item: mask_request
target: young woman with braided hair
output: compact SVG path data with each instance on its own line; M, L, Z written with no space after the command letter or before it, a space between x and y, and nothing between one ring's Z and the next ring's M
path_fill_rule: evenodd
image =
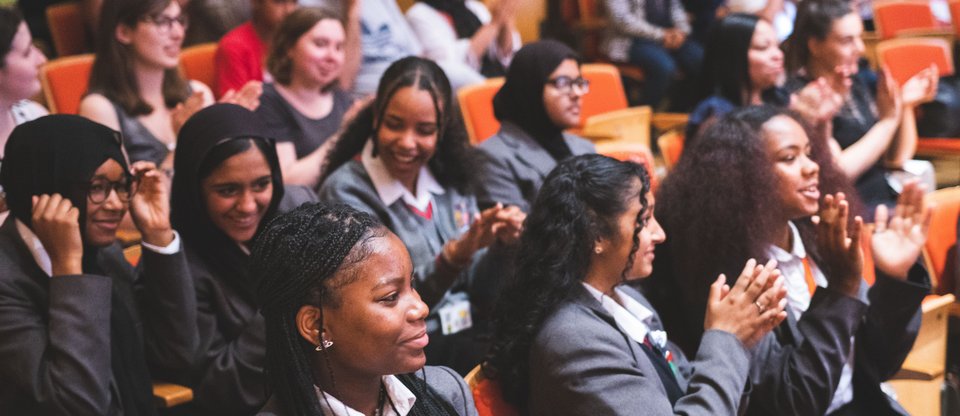
M737 414L746 382L752 346L785 318L782 282L773 262L761 267L753 260L747 261L735 286L727 288L723 274L714 281L707 304L704 342L692 367L680 350L668 342L657 313L643 295L624 284L651 275L654 247L664 241L666 236L653 215L654 200L645 168L592 153L565 159L548 175L535 200L521 237L516 274L505 283L495 314L495 341L484 367L484 373L500 383L506 400L531 415Z
M267 374L273 395L260 415L300 415L459 416L476 415L472 397L462 378L448 368L425 366L424 348L428 342L425 319L429 310L412 286L413 265L403 243L372 216L344 205L306 204L271 221L256 242L253 252L253 273L260 282L258 294L267 330Z

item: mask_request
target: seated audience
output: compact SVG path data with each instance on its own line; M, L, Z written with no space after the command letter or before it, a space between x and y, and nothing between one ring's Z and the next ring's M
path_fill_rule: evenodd
M3 149L10 134L15 126L47 114L47 110L39 104L30 100L40 92L39 69L46 61L44 55L33 45L31 35L23 18L14 8L0 8L0 71L0 164L4 156ZM3 189L0 185L0 223L6 218L8 209L3 197Z
M216 79L214 88L218 98L231 90L238 90L249 81L271 81L264 65L265 58L269 50L272 37L283 18L298 7L296 0L251 0L252 19L233 29L220 38L215 58Z
M344 89L352 91L356 97L363 97L374 93L381 78L388 67L394 62L406 56L420 56L423 52L423 47L405 18L396 0L358 0L347 2L350 7L347 22L348 39L350 39L350 27L357 27L360 55L349 54L345 67L342 82ZM350 51L356 50L348 44L346 49Z
M702 331L704 301L716 273L735 273L746 258L775 259L785 280L788 301L786 322L764 338L754 349L748 415L792 414L801 415L842 415L907 414L881 390L881 382L895 375L910 350L920 325L920 304L930 289L925 271L917 264L926 236L931 211L923 206L922 192L914 183L906 187L892 216L885 207L877 207L875 231L865 229L859 216L850 220L858 205L850 183L833 163L824 139L807 133L799 117L767 105L737 110L710 126L660 185L656 213L672 238L656 250L658 262L648 295L661 313L665 327L686 351L693 351L708 339ZM875 281L871 287L861 278L864 259L860 249L861 234L870 245L875 265Z
M922 71L899 87L887 71L878 77L867 69L860 69L858 65L865 49L862 39L863 25L860 17L847 0L815 0L800 2L794 32L787 44L787 68L792 74L786 88L794 90L816 78L822 77L844 100L839 112L833 117L830 145L840 168L855 183L858 194L867 208L868 220L873 207L883 203L891 207L896 203L898 191L887 182L886 173L901 168L914 156L917 144L917 133L914 109L919 105L933 98L938 84L937 70L932 67Z
M703 344L692 363L668 341L656 312L642 294L624 284L651 274L654 248L667 237L653 216L654 201L645 167L599 155L582 155L562 161L547 178L534 203L520 240L516 273L505 284L496 308L494 344L482 371L499 383L505 399L527 415L738 414L754 345L785 318L782 283L773 261L762 267L750 259L733 287L727 287L721 274L710 287Z
M267 63L275 82L265 84L257 112L264 123L270 136L278 140L277 151L286 182L315 187L319 179L321 164L330 145L325 145L338 131L353 101L353 96L339 88L338 82L345 56L344 43L345 35L342 23L333 14L317 8L301 8L288 15L277 30Z
M459 375L446 368L425 366L424 348L429 342L425 321L429 310L412 285L413 265L403 242L372 216L343 205L307 204L271 222L257 242L253 254L255 279L259 281L259 299L267 325L267 374L273 395L260 415L435 415L468 416L477 414L469 389Z
M525 45L517 54L507 74L505 82L493 100L494 114L502 124L498 133L479 145L484 162L479 177L478 202L483 209L500 203L519 207L524 212L528 211L544 178L561 160L569 156L595 152L593 143L563 131L579 125L582 98L589 90L589 82L582 77L580 70L580 59L573 50L558 41L546 40Z
M520 38L515 26L515 18L521 0L503 0L498 2L492 14L480 0L422 0L413 4L405 15L424 49L423 56L433 60L443 68L455 90L468 85L480 83L487 77L504 76L513 55L520 46Z
M509 267L510 245L516 241L524 215L518 208L499 205L483 211L478 210L475 194L475 153L468 143L465 128L453 102L450 85L442 70L433 61L409 56L396 62L384 73L375 100L358 115L329 153L319 194L322 201L342 202L375 215L405 243L413 260L415 285L433 312L427 319L427 329L432 340L426 351L428 363L450 366L463 375L479 363L486 349L485 335L489 328L488 316L500 277Z
M0 182L6 191L11 213L0 229L0 340L0 374L5 386L0 393L0 406L5 413L21 415L61 414L80 415L156 415L151 385L151 368L184 366L191 360L196 346L196 303L193 284L177 235L169 223L169 199L167 177L150 162L138 162L128 167L118 132L73 115L51 115L17 126L6 145L7 158L0 171ZM114 234L128 208L143 238L138 272L124 258Z
M105 0L102 11L100 33L96 49L96 57L92 68L88 93L80 103L79 114L123 133L125 147L132 161L147 160L167 169L172 165L172 152L176 145L176 131L193 112L212 102L212 95L208 87L197 81L186 81L179 76L178 61L187 21L177 1L171 0ZM225 101L243 102L252 107L256 107L256 99L259 95L259 85L251 84L235 95L224 97Z
M703 62L703 47L689 36L691 29L686 13L680 0L604 0L610 19L604 49L609 58L616 62L627 62L640 66L644 74L644 86L640 104L658 108L670 90L680 70L686 79L678 85L691 85L697 83ZM671 107L684 112L693 104L691 91L680 87L671 98Z
M768 22L753 15L743 14L731 14L719 21L712 31L706 48L705 67L712 69L702 75L700 90L700 102L690 115L686 131L687 143L692 143L703 128L731 111L741 107L766 103L781 106L787 106L803 116L808 123L819 128L828 128L830 119L836 114L843 100L822 77L812 81L791 95L781 86L785 80L784 59L772 26Z
M249 269L249 255L252 241L276 212L316 198L309 189L304 192L285 192L273 141L267 138L257 115L240 106L231 104L215 104L198 112L184 125L179 134L172 193L172 222L182 235L189 265L197 291L199 343L195 359L184 382L193 389L194 399L190 405L197 414L254 414L266 401L264 370L265 327L256 302L256 283Z

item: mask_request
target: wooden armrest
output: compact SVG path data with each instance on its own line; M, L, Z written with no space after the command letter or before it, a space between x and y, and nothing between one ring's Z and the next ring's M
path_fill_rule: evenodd
M932 295L925 298L922 303L922 309L923 313L928 313L944 307L950 307L952 311L958 307L955 296L952 294L947 294L945 295Z
M153 384L153 392L156 406L160 408L169 408L192 401L193 397L193 393L192 389L180 385L164 382L155 381Z
M905 363L898 373L893 377L898 380L915 380L928 381L936 379L944 374L944 370L943 366L921 366L919 365L915 366L909 365Z

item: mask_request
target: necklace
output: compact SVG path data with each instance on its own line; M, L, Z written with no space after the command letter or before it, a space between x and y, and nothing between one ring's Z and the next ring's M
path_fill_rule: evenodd
M383 382L381 378L379 390L378 400L377 405L374 416L383 416L386 396L385 387Z

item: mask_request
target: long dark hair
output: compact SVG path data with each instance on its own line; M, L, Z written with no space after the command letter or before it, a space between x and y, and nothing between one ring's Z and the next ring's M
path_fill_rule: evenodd
M460 114L452 99L452 89L449 81L441 68L434 61L410 56L399 60L390 65L381 78L374 101L362 110L346 128L343 134L331 150L324 163L320 184L339 167L352 159L361 152L367 140L373 140L376 155L376 135L381 126L386 109L396 92L405 87L410 87L429 92L433 99L438 124L436 152L426 164L441 185L455 188L461 191L468 191L474 187L475 158Z
M851 198L855 198L852 186L833 162L826 140L807 127L800 117L787 110L769 105L745 107L730 114L708 127L694 145L686 150L675 168L658 189L656 215L670 239L658 246L653 276L644 283L673 340L688 352L695 353L702 332L706 301L710 283L722 272L733 283L748 258L766 259L768 249L783 231L782 206L776 197L779 184L771 169L762 128L763 124L777 116L789 117L804 127L811 142L811 159L818 163L820 190L826 194L843 191ZM804 241L813 243L814 231L807 217L793 222L800 230ZM817 259L816 246L807 243L807 250ZM859 203L851 199L851 206L859 210Z
M831 31L833 22L854 12L851 2L847 0L810 0L797 2L797 13L793 32L784 44L786 53L786 67L789 72L793 73L806 66L810 59L810 51L807 44L810 39L824 40Z
M132 47L120 43L116 38L116 30L119 25L125 25L133 28L145 18L160 13L175 0L105 0L102 8L95 52L95 59L91 71L88 93L100 93L110 100L119 104L129 116L138 116L152 113L154 109L141 97L138 83L134 70L134 60ZM181 76L177 67L164 70L163 95L166 107L173 108L189 96L189 85Z
M760 18L754 15L737 13L726 16L711 29L705 52L704 67L711 69L704 72L701 82L700 99L705 99L713 95L718 95L738 106L747 105L745 93L752 89L749 73L749 62L748 55L753 35Z
M526 405L529 369L528 356L531 345L545 319L577 290L589 268L595 240L599 237L608 237L615 231L617 218L626 210L630 199L639 198L642 208L637 218L637 227L642 228L648 207L647 202L650 182L646 169L636 163L622 162L602 155L588 154L569 158L559 164L547 177L527 217L519 244L516 273L503 286L496 308L494 342L483 366L484 373L489 377L499 380L505 400L522 408ZM635 231L630 257L623 273L632 267L633 257L639 246L638 233ZM635 187L630 185L636 181L641 184L638 195Z
M13 40L23 20L21 13L17 9L10 7L0 7L0 69L4 68L6 55L10 52Z

